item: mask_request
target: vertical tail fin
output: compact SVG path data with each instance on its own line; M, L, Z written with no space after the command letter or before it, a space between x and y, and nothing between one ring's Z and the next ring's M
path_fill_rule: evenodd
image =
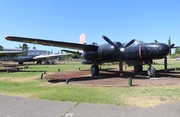
M0 51L3 51L3 48L0 44Z
M23 51L22 55L25 56L28 54L28 48L27 44L23 44L22 51Z
M85 33L84 33L80 35L79 43L82 44L86 44L86 38Z
M83 33L80 35L79 42L81 44L86 44L86 38L85 33ZM79 50L79 53L83 53L83 50Z

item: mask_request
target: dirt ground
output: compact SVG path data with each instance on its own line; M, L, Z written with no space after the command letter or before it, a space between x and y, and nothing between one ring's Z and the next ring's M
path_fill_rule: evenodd
M46 74L44 78L45 79L46 79L51 83L67 83L67 82L72 85L77 85L96 86L129 86L128 82L128 78L132 78L132 85L135 86L150 86L148 85L154 86L173 85L179 85L180 83L180 71L171 71L169 70L168 72L162 71L157 71L157 73L156 77L152 78L149 78L146 73L145 71L141 72L137 74L133 73L133 71L127 70L123 72L123 76L121 77L118 76L118 71L108 70L102 70L98 76L91 76L91 75L90 71L72 71L60 72L52 74Z

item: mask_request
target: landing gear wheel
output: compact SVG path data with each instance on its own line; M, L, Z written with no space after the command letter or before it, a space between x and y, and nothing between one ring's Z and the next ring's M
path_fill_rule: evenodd
M91 72L92 76L97 76L99 73L99 69L98 65L92 65L91 68Z
M147 73L149 77L155 77L156 75L156 69L154 67L150 66L147 70Z
M19 65L23 65L23 62L19 62Z
M41 63L41 60L38 60L37 63L39 65L41 65L42 61Z

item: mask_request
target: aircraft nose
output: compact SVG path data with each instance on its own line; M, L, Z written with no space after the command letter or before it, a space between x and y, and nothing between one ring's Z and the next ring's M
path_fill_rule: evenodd
M160 45L161 47L161 53L163 57L164 55L164 57L168 55L169 53L169 49L170 49L168 45L166 44L161 43Z
M156 46L156 49L155 47L154 52L157 58L163 58L168 55L169 51L169 46L166 44L162 43L158 43Z

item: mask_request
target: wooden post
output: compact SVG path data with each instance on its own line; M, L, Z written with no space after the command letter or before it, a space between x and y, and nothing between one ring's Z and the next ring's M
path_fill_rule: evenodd
M41 74L41 79L43 79L43 74Z

